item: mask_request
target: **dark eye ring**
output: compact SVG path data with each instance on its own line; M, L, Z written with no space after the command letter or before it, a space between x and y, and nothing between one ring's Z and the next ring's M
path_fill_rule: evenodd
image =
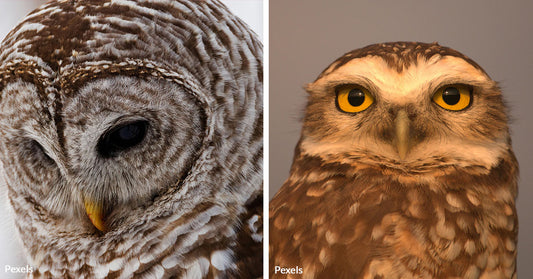
M97 146L97 150L100 155L105 158L113 157L124 151L128 150L141 143L146 136L149 124L147 120L139 120L137 121L122 123L118 125L102 135L99 140Z

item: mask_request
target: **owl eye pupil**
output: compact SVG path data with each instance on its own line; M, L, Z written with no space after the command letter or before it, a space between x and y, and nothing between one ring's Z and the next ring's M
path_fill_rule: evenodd
M365 95L363 91L360 89L356 88L351 90L350 91L348 95L348 100L349 104L356 107L361 105L364 103L365 99Z
M142 142L146 135L148 125L147 121L142 120L119 125L103 135L100 139L97 146L98 152L104 157L111 157L116 156L120 152L128 149L132 147L137 145Z
M460 93L458 89L454 87L447 87L443 92L442 97L443 101L447 104L450 105L454 105L458 103L460 99Z
M115 141L119 142L123 142L138 141L140 138L140 136L143 132L143 126L136 123L132 124L129 124L120 128L119 130L112 134L112 137L113 135Z

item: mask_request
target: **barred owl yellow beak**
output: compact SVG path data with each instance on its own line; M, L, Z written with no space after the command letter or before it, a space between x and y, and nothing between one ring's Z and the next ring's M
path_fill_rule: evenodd
M105 232L106 231L105 220L104 212L102 204L93 200L89 198L85 198L84 200L84 204L85 210L92 224L99 230L103 232Z

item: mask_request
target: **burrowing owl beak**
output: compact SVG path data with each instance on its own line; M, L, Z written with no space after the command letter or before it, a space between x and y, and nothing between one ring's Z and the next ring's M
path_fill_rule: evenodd
M397 149L400 159L404 160L409 152L410 146L410 121L408 115L406 111L402 109L398 113L394 121L394 140L393 142Z
M99 230L103 232L107 231L106 230L104 219L104 212L103 205L89 198L84 198L84 204L85 210L89 218L94 226Z

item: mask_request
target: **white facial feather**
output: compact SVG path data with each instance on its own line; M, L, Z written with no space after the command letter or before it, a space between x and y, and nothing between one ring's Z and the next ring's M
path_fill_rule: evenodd
M334 96L332 88L345 84L358 84L370 90L376 99L376 103L380 102L399 107L411 104L417 106L424 106L431 101L433 94L443 85L458 84L492 86L496 85L487 75L464 60L457 57L436 55L427 60L419 58L417 62L400 72L390 66L379 56L370 56L353 59L344 65L308 85L307 90L313 94L329 95L333 104ZM407 165L411 164L414 166L422 160L433 157L446 157L455 158L453 164L462 166L473 165L478 165L488 169L494 166L506 151L507 145L505 134L501 133L501 139L490 142L480 139L473 138L467 139L460 134L446 133L446 136L437 136L429 139L422 144L414 146L404 162ZM311 137L303 138L301 146L303 151L309 155L325 156L343 153L356 155L365 154L378 155L383 158L398 159L397 151L390 145L369 140L368 135L355 132L346 137L339 137L335 139L323 138L317 140ZM353 128L351 121L345 121L338 124L341 129L349 130ZM340 113L336 109L325 114L334 120ZM456 117L453 113L442 112L443 116ZM460 117L457 121L465 122L464 116Z

